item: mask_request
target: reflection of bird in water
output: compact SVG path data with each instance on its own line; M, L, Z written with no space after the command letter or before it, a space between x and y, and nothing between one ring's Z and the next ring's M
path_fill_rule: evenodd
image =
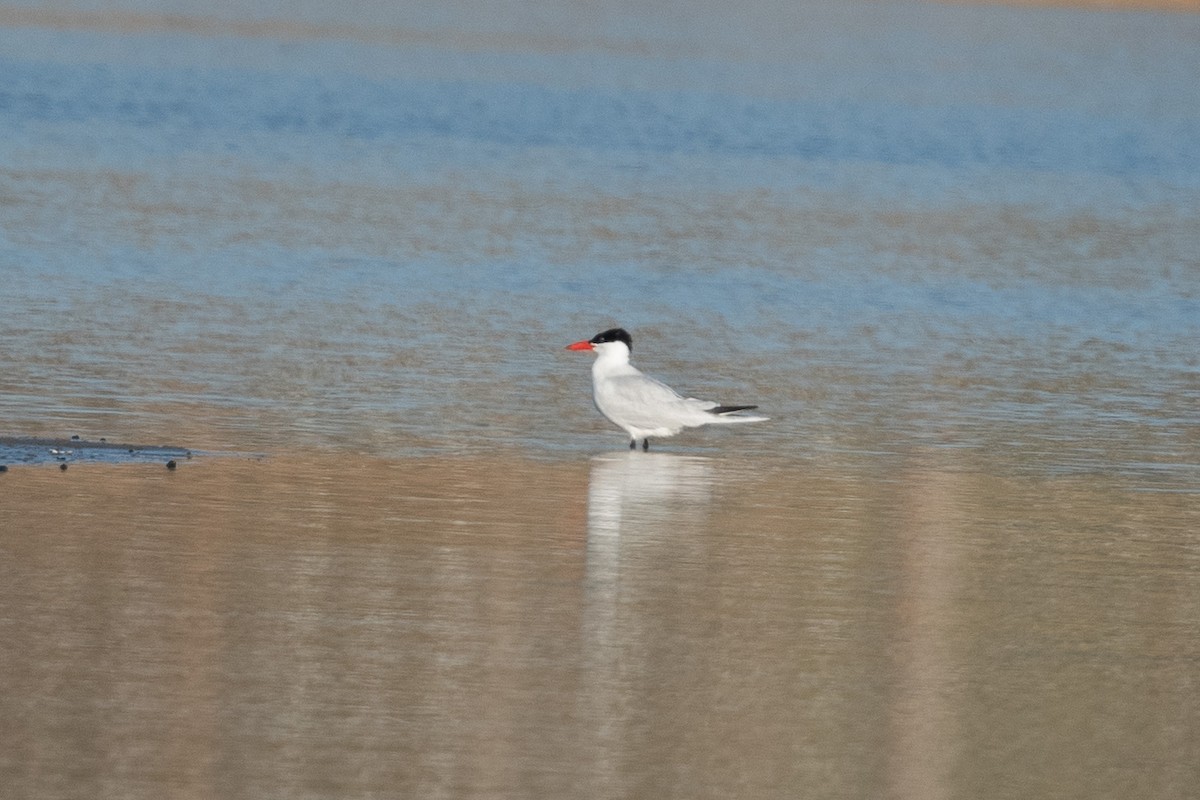
M588 499L589 534L619 534L623 517L628 520L670 522L694 517L710 497L713 472L711 461L706 458L660 453L647 454L620 453L598 456L592 460Z
M592 458L588 494L588 528L585 568L586 572L580 628L582 662L587 675L578 702L584 717L602 722L596 726L600 753L621 753L636 731L629 728L627 715L612 710L625 707L636 694L642 676L654 669L649 641L661 634L662 616L632 610L661 597L662 586L681 579L680 565L685 570L704 563L708 537L696 534L704 531L716 463L707 458L663 453L646 453L625 451ZM616 775L623 765L614 763L606 768Z
M619 327L595 335L592 339L573 343L566 349L595 352L598 356L593 365L593 396L597 407L605 417L628 432L631 438L630 448L635 449L640 438L643 450L648 450L650 437L672 436L687 428L711 424L726 424L765 421L768 417L734 413L754 409L755 405L722 406L715 402L682 396L666 385L642 373L630 363L632 340L628 332Z

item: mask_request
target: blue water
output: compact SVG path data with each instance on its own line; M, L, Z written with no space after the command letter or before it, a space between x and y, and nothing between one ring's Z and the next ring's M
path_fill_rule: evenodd
M641 366L690 392L761 403L777 420L737 439L751 451L802 458L805 453L929 445L1046 453L1051 466L1196 462L1200 317L1200 19L1192 15L926 6L695 8L686 21L660 10L578 12L534 7L510 14L457 5L419 13L365 4L342 11L301 7L284 20L271 9L213 6L205 16L154 17L163 6L71 7L51 19L35 6L0 14L0 253L6 312L0 323L0 433L168 440L195 447L284 449L311 446L393 453L520 447L547 454L591 451L621 439L589 409L586 362L561 353L561 345L617 323L634 330ZM695 449L729 447L725 433L679 440ZM1095 439L1124 443L1121 453L1094 458Z

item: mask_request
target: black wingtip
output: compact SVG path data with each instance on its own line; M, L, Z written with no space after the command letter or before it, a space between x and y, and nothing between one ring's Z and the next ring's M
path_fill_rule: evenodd
M731 406L717 406L709 410L709 412L717 415L721 415L741 411L757 409L758 405L733 405Z

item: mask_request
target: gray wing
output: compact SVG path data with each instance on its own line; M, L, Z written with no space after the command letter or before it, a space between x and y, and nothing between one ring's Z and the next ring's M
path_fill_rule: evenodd
M643 374L616 377L610 381L608 396L597 398L598 402L611 407L630 423L645 427L656 427L663 424L663 411L673 416L684 415L716 407L717 403L684 397L662 382Z

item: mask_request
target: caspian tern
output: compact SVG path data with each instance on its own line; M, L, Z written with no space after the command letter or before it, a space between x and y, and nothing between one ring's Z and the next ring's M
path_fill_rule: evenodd
M576 342L567 346L568 350L596 352L597 357L592 367L594 403L603 415L630 435L630 449L634 449L641 439L643 450L649 450L649 437L672 436L687 428L711 424L727 424L766 421L768 417L733 413L755 409L755 405L720 405L715 402L682 396L663 383L642 373L630 363L632 340L630 334L622 328L614 328L601 332L589 340Z

